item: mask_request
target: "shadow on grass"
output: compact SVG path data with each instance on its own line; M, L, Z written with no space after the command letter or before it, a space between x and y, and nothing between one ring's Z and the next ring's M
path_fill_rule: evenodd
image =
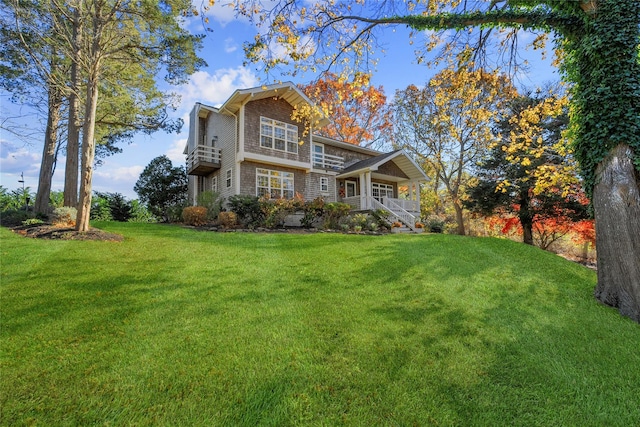
M412 371L422 366L423 385L431 388L415 391L426 396L436 395L456 424L493 425L498 422L516 425L631 425L640 422L640 409L637 405L637 386L640 382L640 371L629 372L615 361L636 358L630 348L640 348L640 332L635 324L620 317L615 311L599 305L591 295L596 280L593 272L548 253L511 242L470 239L460 240L461 246L454 245L451 236L401 240L377 259L378 275L371 275L372 264L359 270L364 280L388 287L385 297L370 312L390 327L379 331L379 341L406 340L415 352L399 351L391 345L380 354L380 366L387 367L389 377L410 376ZM496 411L504 415L503 420L495 419Z

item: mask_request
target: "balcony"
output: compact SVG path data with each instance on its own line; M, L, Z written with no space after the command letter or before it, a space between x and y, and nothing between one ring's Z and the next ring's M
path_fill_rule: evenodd
M344 159L343 157L320 153L313 153L313 167L319 169L326 169L340 171L344 169Z
M186 166L188 176L189 175L206 176L213 172L221 167L220 160L221 162L221 151L219 148L202 145L199 145L187 155Z

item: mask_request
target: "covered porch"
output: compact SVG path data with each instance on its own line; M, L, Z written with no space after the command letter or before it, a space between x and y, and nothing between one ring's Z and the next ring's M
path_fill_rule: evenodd
M403 149L392 152L358 162L348 167L336 177L339 181L341 201L349 204L356 210L368 210L383 209L390 212L390 221L400 221L408 227L413 230L416 222L420 219L420 183L425 182L429 179L411 157Z

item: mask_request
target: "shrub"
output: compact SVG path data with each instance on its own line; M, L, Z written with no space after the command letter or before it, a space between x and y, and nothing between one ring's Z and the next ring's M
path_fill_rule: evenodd
M415 228L424 228L424 224L420 222L416 222L415 224Z
M92 200L90 211L90 219L98 221L113 221L113 217L111 213L110 205L108 196L107 198L105 193L101 193L95 192L94 196Z
M199 194L197 198L197 205L203 207L207 208L207 219L212 220L217 219L219 214L223 208L223 203L224 199L220 196L218 192L210 191L205 191Z
M11 209L3 211L0 215L0 225L8 227L13 227L21 225L22 223L30 218L30 214L23 209Z
M23 221L22 224L26 226L35 226L44 224L44 222L42 219L38 218L30 218L28 219Z
M304 203L303 210L304 214L301 220L301 226L305 228L312 228L317 220L322 217L324 211L325 201L321 196L311 201Z
M351 210L351 205L345 203L337 202L333 202L325 204L323 216L323 224L324 228L333 229L337 229L340 225L340 220L347 216Z
M371 215L375 221L377 225L377 229L381 229L380 228L384 229L388 228L389 220L388 216L389 218L390 213L386 210L382 209L376 209L371 212ZM371 229L373 230L371 231L377 231L375 230Z
M218 216L218 220L219 224L226 228L230 228L235 226L238 222L238 218L235 212L220 212Z
M147 209L145 205L141 204L137 198L131 201L132 212L131 210L132 215L127 222L149 223L157 222L156 217Z
M366 228L369 219L367 214L359 213L350 218L350 222L355 231L355 227L359 227L361 231L364 228Z
M180 222L182 218L182 210L187 206L187 202L182 203L167 207L165 213L164 218L165 222L173 223Z
M70 207L58 207L53 210L51 218L54 225L61 226L74 226L76 221L77 213L76 208Z
M434 215L430 215L427 219L425 223L426 227L430 232L437 233L442 233L444 230L445 222L441 217Z
M127 201L123 195L119 193L107 193L109 196L109 205L110 211L112 216L115 221L123 222L127 222L131 218L132 214L132 207L131 202Z
M190 206L183 209L182 216L183 220L185 224L198 227L206 224L208 217L208 209L204 207L200 206Z
M235 195L228 198L229 209L237 215L237 219L243 226L254 227L259 226L262 222L264 217L258 197L243 195Z
M283 199L285 198L272 199L265 197L261 198L259 201L264 218L264 226L268 228L274 228L283 226L286 216L291 214L304 207L304 201L300 195L296 195L293 199Z

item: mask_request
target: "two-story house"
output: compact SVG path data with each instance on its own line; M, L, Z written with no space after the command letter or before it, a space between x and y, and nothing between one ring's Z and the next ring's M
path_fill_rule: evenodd
M351 204L355 210L385 209L391 213L392 219L400 221L412 228L420 216L420 183L428 179L422 170L408 154L402 150L385 153L305 132L303 125L291 119L294 107L304 103L311 105L311 101L292 82L235 91L219 108L196 103L190 115L189 135L185 152L187 156L186 167L189 178L189 200L194 204L200 191L214 190L226 198L237 194L291 198L298 192L308 201L322 196L328 202L338 201ZM330 121L325 117L317 117L320 127Z

